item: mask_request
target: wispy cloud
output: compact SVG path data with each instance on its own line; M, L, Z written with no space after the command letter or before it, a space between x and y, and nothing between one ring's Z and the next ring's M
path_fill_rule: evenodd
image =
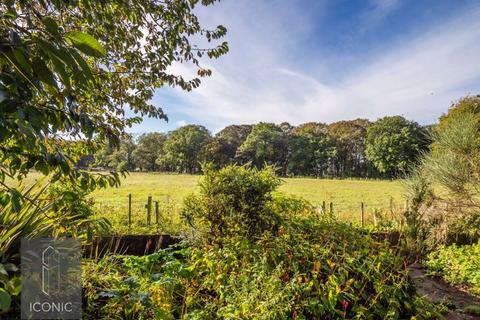
M213 77L204 80L199 89L187 94L174 90L178 101L169 108L180 111L215 131L228 124L264 121L280 122L288 121L294 124L310 121L332 121L362 117L373 119L389 114L402 114L423 123L433 122L456 99L465 94L473 93L480 83L480 9L471 10L438 26L432 26L410 38L403 38L368 57L360 64L349 66L348 71L340 76L334 72L336 68L346 68L340 65L331 67L332 60L321 56L314 60L306 60L300 49L310 40L312 21L306 18L305 13L294 6L282 5L289 2L279 2L272 8L255 1L235 1L208 11L202 17L213 24L227 21L231 53L226 57L212 63ZM372 9L378 19L385 17L399 4L394 0L378 1L378 9Z
M372 0L369 8L361 15L361 19L360 26L362 33L369 29L374 27L388 17L393 11L399 7L401 3L400 0Z

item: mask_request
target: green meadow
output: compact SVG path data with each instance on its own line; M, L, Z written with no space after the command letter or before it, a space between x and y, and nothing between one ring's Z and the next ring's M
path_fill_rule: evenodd
M189 194L198 192L198 183L202 176L196 175L160 173L146 173L132 172L122 179L121 186L117 188L97 189L91 195L95 202L96 216L107 218L112 224L113 232L119 234L135 234L159 232L176 233L185 228L180 218L180 213L183 200ZM333 212L336 216L345 221L359 224L361 220L361 203L364 202L364 220L366 224L373 224L373 211L380 212L387 216L393 215L404 208L402 180L331 179L299 178L282 178L283 183L279 190L284 194L305 199L320 209L325 200L325 210L330 212L330 202L333 206ZM150 195L152 199L152 212L151 223L147 226L147 211L145 206ZM132 199L130 225L128 219L129 197L130 193ZM29 184L40 177L34 173L28 176ZM156 221L155 202L158 202L158 224Z
M193 175L154 173L130 173L122 182L120 187L113 189L96 190L92 195L95 200L98 215L107 217L113 224L115 231L121 233L127 232L128 220L128 196L132 194L132 214L130 231L135 233L150 232L157 227L165 232L178 232L182 227L179 215L183 199L189 194L198 192L197 184L201 176ZM352 180L301 178L283 178L283 183L279 191L288 195L303 198L320 208L325 200L326 211L330 211L330 201L333 205L333 212L341 219L349 222L360 223L361 219L361 203L364 202L365 223L373 223L373 212L377 210L389 214L394 213L404 207L403 192L403 186L400 180L393 181L381 180ZM145 206L150 195L153 202L158 201L159 205L159 225L155 224L155 204L152 205L152 223L150 227L146 226L146 210Z

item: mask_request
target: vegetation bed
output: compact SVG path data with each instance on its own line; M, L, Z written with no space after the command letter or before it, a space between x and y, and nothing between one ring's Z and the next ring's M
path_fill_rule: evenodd
M418 319L435 318L435 313L415 292L409 281L403 259L388 246L360 233L354 227L334 221L299 218L284 222L277 235L265 234L256 241L249 241L243 238L227 238L220 244L180 246L142 257L122 256L111 256L98 261L87 262L84 267L84 284L87 307L86 311L90 318L167 319L181 318L188 319L327 319L350 318L383 319L402 319L414 316Z
M428 255L426 260L425 265L432 274L442 276L444 280L453 285L461 286L478 296L480 296L480 242L476 244L458 246L454 244L450 246L443 247L434 251Z

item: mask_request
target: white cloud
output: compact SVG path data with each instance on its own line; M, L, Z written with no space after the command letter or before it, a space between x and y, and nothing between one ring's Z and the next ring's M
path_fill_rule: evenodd
M222 7L223 3L206 11L203 17L214 25L224 20L229 28L228 38L232 52L219 60L211 62L213 73L212 77L204 80L199 88L187 94L179 91L178 96L181 101L181 112L206 124L215 131L231 123L252 123L263 121L300 123L310 121L321 121L326 122L363 117L373 119L390 114L402 114L423 123L433 122L455 100L463 95L476 92L469 91L480 83L480 10L472 10L457 18L419 34L415 38L405 39L384 49L368 59L361 65L354 66L338 80L334 74L317 70L333 70L329 59L320 56L314 61L303 61L304 56L289 57L289 53L305 43L312 23L293 7L279 5L274 8L258 6L252 10L253 5L261 2L233 1ZM386 15L396 6L396 0L383 1L382 13Z
M187 124L188 123L184 120L178 120L180 121L176 121L175 125L178 129L178 127L186 126Z

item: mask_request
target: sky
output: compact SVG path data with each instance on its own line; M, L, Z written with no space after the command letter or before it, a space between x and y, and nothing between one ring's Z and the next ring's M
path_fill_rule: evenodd
M432 124L457 100L464 95L480 94L480 1L460 0L224 0L214 5L195 9L204 27L213 28L220 24L226 26L230 53L217 59L204 61L203 65L213 70L212 76L203 79L200 87L190 92L183 91L179 88L161 88L157 90L152 101L154 105L161 106L169 117L169 123L156 119L147 119L131 128L131 132L169 131L186 124L201 124L214 133L231 124L249 124L261 121L279 123L286 121L294 125L312 121L330 123L335 121L362 118L373 120L389 115L400 115L423 124ZM188 77L195 70L189 65L175 65L170 70Z

